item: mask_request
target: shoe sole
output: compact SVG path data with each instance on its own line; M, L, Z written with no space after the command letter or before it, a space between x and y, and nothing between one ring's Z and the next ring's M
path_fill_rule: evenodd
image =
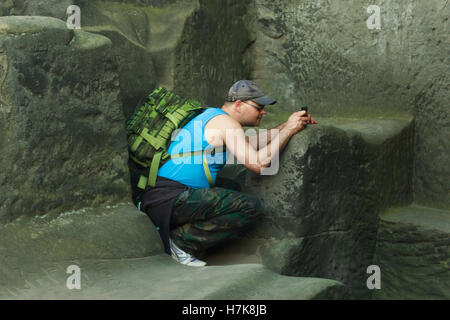
M175 255L171 255L172 259L181 264L186 266L195 267L202 267L207 265L207 263L203 261L196 259L200 262L190 262L184 263L179 261L177 257Z

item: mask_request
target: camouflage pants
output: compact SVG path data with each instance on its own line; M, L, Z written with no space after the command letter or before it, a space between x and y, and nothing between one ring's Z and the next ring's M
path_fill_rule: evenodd
M177 245L184 250L192 254L196 254L224 241L236 238L246 227L256 220L262 213L262 209L260 200L254 196L240 192L222 188L216 187L209 189L188 189L178 196L174 202L171 219L171 227L170 236Z

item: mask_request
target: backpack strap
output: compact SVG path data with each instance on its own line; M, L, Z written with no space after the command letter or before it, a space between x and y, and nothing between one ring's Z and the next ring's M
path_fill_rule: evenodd
M141 176L138 183L138 187L141 189L145 189L147 185L154 187L156 183L158 168L159 170L159 164L161 160L162 155L162 151L155 153L149 170L149 174L148 178L144 176ZM206 153L201 150L200 151L181 153L183 154L172 155L171 158L172 159L183 157L201 155L203 154L203 158L202 163L204 169L205 175L211 188L215 187L214 186L214 182L210 173L209 166L207 162Z
M133 145L132 145L130 150L133 152L137 150L138 147L144 138L148 143L149 143L156 149L160 149L163 144L164 146L165 141L162 137L158 136L159 137L154 137L150 135L147 128L144 128L139 134L139 135Z
M154 187L156 183L157 175L163 151L158 151L160 152L155 153L154 157L153 157L149 171L148 185L151 187Z
M212 188L214 187L214 183L211 175L207 161L206 154L207 153L203 152L203 166L206 177L210 186L210 188Z
M167 118L175 125L175 128L177 128L184 118L188 116L188 112L182 109L179 109L172 113L169 112L164 115Z
M181 153L181 154L172 155L171 158L172 159L184 157L188 157L192 156L203 155L203 158L202 163L205 174L206 177L211 188L215 187L214 186L214 182L211 175L207 161L206 154L207 153L202 150L197 151ZM215 151L215 149L213 149L212 155L214 155Z
M161 162L166 160L170 157L167 152L163 151L159 151L161 152L156 153L152 159L152 161L150 165L148 177L143 175L140 176L138 183L138 188L144 190L146 189L147 185L154 187L156 183L158 169ZM134 161L140 165L144 167L148 166L134 157L130 154L130 158Z

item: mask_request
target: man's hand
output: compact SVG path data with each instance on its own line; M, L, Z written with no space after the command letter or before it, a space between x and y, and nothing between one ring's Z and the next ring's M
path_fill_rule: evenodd
M298 112L294 112L288 119L286 123L286 130L287 128L292 135L293 135L301 131L308 123L308 121L312 120L313 119L309 117L311 116L306 115L306 111L300 111Z
M308 124L317 124L318 122L314 119L312 118L310 114L306 115L308 116Z

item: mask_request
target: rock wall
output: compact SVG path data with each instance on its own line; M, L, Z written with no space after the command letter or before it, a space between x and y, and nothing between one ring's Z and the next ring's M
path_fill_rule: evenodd
M369 298L371 293L366 286L366 269L372 263L375 247L380 212L392 206L409 204L412 199L412 170L413 128L411 122L395 120L359 121L343 124L337 124L324 119L323 124L308 128L291 139L280 159L280 168L276 175L261 176L251 173L247 174L244 191L261 196L264 204L264 215L261 223L248 238L269 240L261 249L262 262L284 275L321 277L337 279L347 285L352 298Z
M278 98L277 111L291 112L308 103L313 114L330 116L403 118L415 116L415 168L414 179L415 201L429 206L447 208L450 203L450 189L448 160L450 151L449 114L449 60L448 19L450 7L445 0L434 0L427 2L416 0L401 1L383 0L376 3L381 9L381 29L368 30L366 22L370 15L366 10L373 2L353 0L344 4L328 0L261 0L243 3L235 0L220 1L96 0L92 1L78 0L73 2L82 8L82 28L108 36L113 42L112 51L119 61L120 83L125 119L132 113L137 103L154 87L161 84L185 94L202 99L208 104L220 104L230 84L240 78L253 78L270 94ZM7 0L0 3L0 15L46 15L64 19L69 1L52 1Z
M374 263L380 267L381 273L381 290L375 290L374 299L397 299L448 300L450 296L450 271L449 267L450 249L450 211L440 210L413 205L408 207L394 208L385 212L381 216L374 259Z
M139 258L164 253L162 243L156 230L144 212L139 212L134 205L128 203L69 211L59 214L50 214L28 217L23 216L10 223L0 225L0 251L2 258L0 266L0 288L4 281L15 279L8 272L13 272L16 277L18 272L14 268L21 267L26 269L35 264L52 261L66 261L80 259L112 259Z
M249 16L247 7L250 2L235 0L201 0L199 10L194 13L187 22L183 34L183 38L176 50L176 56L177 68L175 69L174 88L184 94L199 97L208 104L212 105L221 106L224 102L229 89L233 83L240 79L246 79L250 77L250 71L253 61L245 58L245 54L253 42L253 36L243 23Z
M255 60L252 76L268 93L280 99L277 109L288 112L296 111L303 105L309 105L311 113L323 116L346 116L352 118L401 118L414 115L416 124L415 137L415 173L414 188L416 201L430 206L446 208L450 206L450 168L447 164L450 153L450 111L449 107L450 42L448 36L450 5L444 0L422 1L418 0L396 1L389 0L371 1L350 0L345 2L325 0L257 0L252 8L255 19L249 22L249 28L256 30L256 41L247 54ZM371 14L367 13L367 6L376 4L381 8L381 29L368 29L366 22Z
M65 21L67 8L75 2L71 0L5 0L0 3L0 16L10 16L8 15L21 16L25 15L28 16L48 16L57 18Z
M19 216L74 209L130 199L130 192L124 124L140 99L158 85L164 85L182 94L198 98L209 104L221 104L230 85L240 78L252 78L280 103L270 109L269 119L276 120L306 104L312 113L320 117L341 117L346 125L325 122L292 141L282 158L282 169L276 177L250 177L245 184L245 191L263 196L267 206L263 223L253 231L263 239L276 238L262 251L264 263L283 274L327 277L344 281L350 288L352 297L367 297L365 269L372 261L380 212L391 206L408 204L413 201L430 206L447 208L450 204L449 159L449 70L448 5L446 0L404 1L381 0L376 3L381 9L381 30L369 30L366 25L368 1L351 0L344 3L330 0L258 0L248 2L233 0L91 0L77 0L72 3L80 6L82 30L72 31L65 26L66 8L73 2L48 0L8 0L0 2L0 15L52 16L63 20L46 17L0 17L0 205L0 220L11 220ZM378 257L382 258L397 250L403 239L389 236L391 225L381 222ZM394 285L399 262L393 259L387 265ZM384 297L394 297L396 289L391 289ZM446 251L438 256L443 262L448 255ZM418 271L418 279L422 279L426 269ZM440 290L435 296L446 296Z
M78 1L81 10L82 20L82 29L107 36L113 41L112 52L119 62L120 86L125 117L129 118L134 111L137 103L148 95L158 84L173 88L174 63L174 51L180 39L187 17L191 15L198 4L195 2L189 3L182 1L174 2L159 7L145 6L133 1L126 2L110 1Z
M244 24L244 18L247 13L248 2L233 0L197 0L193 1L181 0L162 1L158 0L80 0L56 2L24 0L20 1L10 1L0 4L0 15L28 15L51 16L66 20L66 9L71 4L79 5L81 12L81 24L82 30L107 36L114 43L110 50L119 62L120 94L126 119L131 115L139 101L157 86L163 85L184 95L195 97L210 105L222 104L229 88L237 79L250 78L250 62L243 58L246 50L254 40Z
M8 156L2 159L2 186L4 199L2 216L11 218L24 213L42 213L55 208L68 209L79 208L86 204L93 205L106 199L120 199L127 193L128 171L121 167L126 156L124 124L135 108L137 103L158 85L164 85L182 94L196 97L208 104L222 103L230 84L239 78L247 78L249 68L241 57L251 41L241 18L246 12L246 5L236 1L79 1L72 3L80 6L82 31L71 32L65 25L67 2L29 1L5 1L0 5L1 15L48 15L63 19L56 23L54 19L34 18L35 24L24 32L38 36L9 39L1 59L3 74L12 85L5 84L1 99L3 106L1 129L4 133L1 145ZM37 156L32 165L25 165L30 149ZM13 47L14 39L26 50L19 54ZM7 32L18 33L22 32L9 27ZM48 21L49 25L45 32L36 31L44 28ZM27 113L30 104L36 105ZM92 33L100 34L96 38ZM55 122L49 127L43 126Z
M250 66L243 59L243 54L251 42L249 34L241 19L247 11L247 4L236 0L218 1L186 1L182 0L166 2L156 1L81 1L77 2L82 12L82 28L88 31L105 35L113 41L113 53L119 59L121 91L125 116L131 115L140 99L144 97L157 86L163 85L183 95L195 97L210 105L223 103L228 89L235 79L248 78Z
M129 175L126 164L128 158L123 115L119 99L118 64L110 54L111 42L107 37L67 29L66 23L56 18L44 17L0 17L0 148L2 156L0 160L0 219L12 219L18 216L45 213L52 210L64 210L123 200L130 197Z

